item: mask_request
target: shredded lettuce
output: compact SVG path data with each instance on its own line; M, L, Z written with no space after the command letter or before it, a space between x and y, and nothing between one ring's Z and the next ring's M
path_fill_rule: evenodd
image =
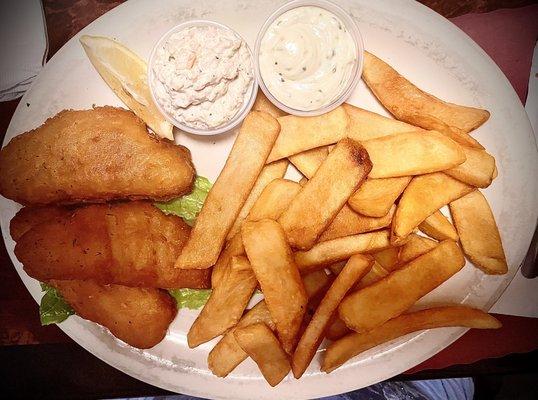
M45 293L41 300L39 312L41 324L46 325L54 324L62 322L67 319L70 315L74 314L74 311L55 288L45 283L41 283L41 288Z
M208 179L203 177L197 176L194 183L194 190L189 194L165 203L155 203L154 205L166 214L174 214L184 219L186 223L192 226L196 218L202 207L212 185Z
M182 289L175 289L169 290L169 293L175 298L177 303L178 309L185 308L192 309L190 310L198 309L204 306L208 299L211 293L211 289L191 289L186 288Z

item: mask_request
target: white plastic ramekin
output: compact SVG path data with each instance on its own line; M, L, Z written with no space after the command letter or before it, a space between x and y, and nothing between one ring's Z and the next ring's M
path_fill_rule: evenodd
M254 64L258 81L261 89L270 101L282 110L290 114L301 116L314 116L326 113L336 108L348 99L360 80L362 74L364 54L364 46L361 33L354 21L348 13L340 7L330 1L322 0L295 0L284 5L273 12L265 22L258 34L255 46L254 57ZM306 111L293 108L278 100L270 91L265 84L260 71L259 60L260 49L262 40L268 29L276 19L286 12L295 8L307 6L320 7L336 15L344 24L351 35L355 43L357 56L347 83L338 96L328 104L315 110L310 110Z
M236 32L228 26L216 22L205 20L194 20L182 23L172 28L161 37L153 48L149 59L147 75L148 83L152 98L158 109L168 121L178 128L189 133L199 135L217 135L231 130L241 123L251 109L255 101L257 95L258 85L256 74L253 72L253 79L249 88L246 93L241 109L226 123L215 128L200 129L185 124L176 119L166 111L155 96L153 67L155 56L157 49L165 43L172 34L187 28L195 26L213 26L230 31L246 43L246 41ZM246 44L253 66L255 62L250 48Z

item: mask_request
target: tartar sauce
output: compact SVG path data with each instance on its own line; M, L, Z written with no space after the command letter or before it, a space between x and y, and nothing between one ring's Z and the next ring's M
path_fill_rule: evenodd
M188 126L199 129L216 128L229 122L241 108L253 81L252 62L246 43L230 30L210 25L189 27L174 33L155 51L152 70L155 97L161 106L178 121Z
M274 97L287 106L298 110L307 111L318 109L329 104L341 94L349 80L357 55L355 42L342 21L334 14L322 8L313 6L304 6L289 10L281 15L271 24L262 38L259 53L259 66L261 78L268 89Z

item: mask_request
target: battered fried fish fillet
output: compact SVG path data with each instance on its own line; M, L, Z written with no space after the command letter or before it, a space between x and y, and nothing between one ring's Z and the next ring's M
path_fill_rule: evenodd
M24 205L69 204L83 202L101 202L120 199L140 199L169 200L190 191L194 177L194 170L188 150L149 135L145 124L129 110L106 106L87 110L65 110L48 120L40 127L13 138L5 148L0 151L0 194Z
M63 297L71 306L79 316L97 323L109 329L113 335L132 346L139 348L150 348L159 343L165 336L169 325L173 320L177 312L176 302L163 290L151 288L136 288L119 285L102 285L93 281L75 280L52 280L47 283L57 288ZM20 210L12 220L10 226L10 234L16 242L27 232L36 226L51 221L64 219L73 214L74 210L66 208L52 207L26 208Z
M131 286L161 288L209 288L211 270L181 270L174 267L174 263L186 242L191 229L181 218L163 213L148 202L130 202L123 203L90 205L65 212L56 210L54 218L37 224L19 237L15 249L15 253L28 275L42 281L57 280L93 280L101 284L117 284ZM34 209L28 208L21 211L12 221L11 232L20 232L23 228L16 226L33 219L32 214L36 215L35 219L41 218L46 209Z
M70 280L53 280L48 283L56 288L79 316L102 325L110 330L113 335L132 346L139 348L149 348L155 346L165 337L168 327L175 317L177 312L175 300L166 292L159 289L135 288L118 285L100 285L92 281Z
M64 218L74 211L68 208L52 206L46 206L44 207L25 207L19 210L10 223L10 234L14 241L16 242L27 232L35 226L45 222L53 220L57 218Z

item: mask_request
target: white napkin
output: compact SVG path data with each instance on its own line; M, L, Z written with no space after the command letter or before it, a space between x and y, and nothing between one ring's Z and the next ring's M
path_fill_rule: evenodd
M48 43L43 8L40 0L0 0L0 101L6 101L18 98L24 94L44 65L48 49Z
M519 270L506 290L494 306L491 311L496 313L538 318L538 277L531 279L525 278ZM528 88L528 93L525 108L531 123L537 143L538 143L538 44L534 50Z

